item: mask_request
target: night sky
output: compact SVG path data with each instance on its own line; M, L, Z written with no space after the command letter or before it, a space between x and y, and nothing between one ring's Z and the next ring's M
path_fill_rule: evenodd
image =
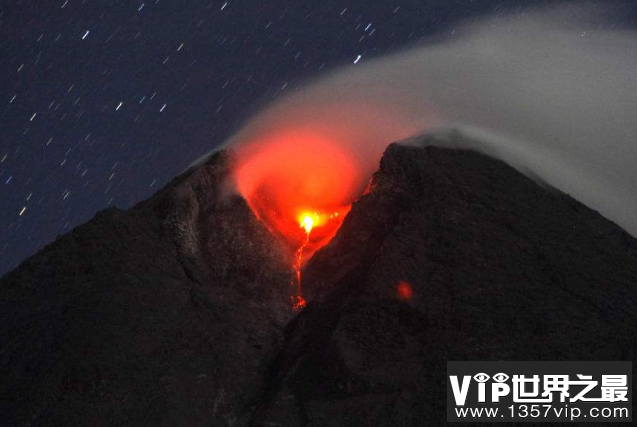
M65 0L3 0L0 11L0 276L54 239L110 205L127 208L158 190L196 158L217 146L260 106L337 66L351 66L390 51L427 42L432 37L451 34L462 21L487 14L522 13L530 1L410 0L368 1L323 0L257 1L166 0L128 1Z

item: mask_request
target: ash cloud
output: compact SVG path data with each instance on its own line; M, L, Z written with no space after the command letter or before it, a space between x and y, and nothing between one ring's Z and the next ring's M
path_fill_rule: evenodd
M637 235L637 75L637 33L630 29L612 27L614 8L579 4L535 10L520 14L474 21L456 29L455 34L409 50L375 59L366 59L339 69L274 102L250 120L227 144L240 146L239 152L252 153L259 150L259 140L291 127L303 129L331 140L353 155L360 171L360 186L364 186L388 143L440 128L454 128L472 137L462 148L473 148L502 159L533 177L537 177L571 195Z

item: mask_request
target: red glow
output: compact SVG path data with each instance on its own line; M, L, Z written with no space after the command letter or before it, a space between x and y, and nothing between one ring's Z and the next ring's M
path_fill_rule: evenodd
M263 221L273 233L286 242L294 254L293 266L295 277L292 283L296 290L292 297L292 306L296 311L306 306L306 302L302 295L301 271L303 264L318 249L328 243L335 234L349 210L353 199L359 195L365 178L353 158L336 142L309 131L296 130L283 132L261 138L242 148L234 175L239 190L259 219Z
M258 217L265 222L271 231L285 241L295 250L304 244L303 259L307 260L318 249L326 244L333 237L350 208L351 202L360 192L361 176L351 155L334 142L307 131L286 131L257 141L242 150L235 176L238 189ZM307 232L307 221L311 221L311 234Z
M300 274L302 265L320 248L329 242L338 230L353 201L361 196L374 171L386 146L392 141L401 140L425 128L421 113L414 117L413 111L405 112L393 102L373 102L376 85L363 87L356 81L339 84L338 89L318 83L306 87L304 91L294 92L272 104L247 123L228 143L237 149L237 160L233 174L233 182L259 219L265 223L271 232L287 243L290 250L290 261L298 275L298 293L293 299L300 302ZM312 226L303 220L308 214Z
M411 285L407 282L405 281L400 281L397 286L397 294L400 299L404 301L409 301L412 299L413 295L413 289Z

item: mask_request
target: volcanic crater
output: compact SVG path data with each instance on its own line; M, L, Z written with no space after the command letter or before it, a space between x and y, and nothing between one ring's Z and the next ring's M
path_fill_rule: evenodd
M252 199L228 192L228 181L238 169L234 152L221 151L180 176L149 199L128 210L107 209L34 255L0 280L0 411L6 424L14 426L170 426L240 426L446 425L446 361L451 360L632 360L636 357L637 241L617 225L558 190L537 183L501 161L470 150L449 149L434 135L425 135L407 145L389 144L365 194L365 182L353 182L320 212L305 203L280 205L267 212L271 191L254 183L238 182L239 192L251 189ZM297 248L319 228L320 215L339 213L336 229L304 258L302 295L307 305L295 309ZM293 240L280 231L295 228ZM338 178L327 177L325 183L329 189ZM290 207L290 219L279 215Z

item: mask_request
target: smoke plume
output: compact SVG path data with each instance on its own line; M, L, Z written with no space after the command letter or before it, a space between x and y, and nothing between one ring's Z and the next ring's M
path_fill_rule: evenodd
M391 55L347 65L272 103L248 122L227 143L238 148L240 160L235 176L236 188L249 200L255 201L255 194L266 194L276 216L284 216L284 210L319 209L311 200L321 194L320 202L332 209L347 205L362 192L387 144L438 128L454 128L470 136L461 147L477 149L501 159L528 174L561 189L637 235L637 51L637 35L634 30L612 27L613 9L587 5L571 5L470 22L427 44ZM320 179L319 174L333 174L332 178ZM278 193L289 200L276 202ZM290 202L298 193L301 200ZM275 171L282 164L285 172ZM271 209L262 206L254 211Z

